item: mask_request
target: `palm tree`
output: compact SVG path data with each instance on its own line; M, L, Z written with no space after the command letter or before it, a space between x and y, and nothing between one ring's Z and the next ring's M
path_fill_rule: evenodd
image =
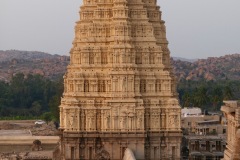
M213 107L214 110L217 110L217 107L220 102L222 102L223 96L222 89L218 87L215 87L213 91L213 93L211 99L211 100Z
M184 93L184 94L182 98L183 103L183 107L189 107L190 105L191 100L191 96L190 96L189 92L188 92Z
M194 95L194 104L197 106L201 107L207 104L209 99L208 95L207 94L207 89L204 87L199 87L201 88L197 89L196 93Z

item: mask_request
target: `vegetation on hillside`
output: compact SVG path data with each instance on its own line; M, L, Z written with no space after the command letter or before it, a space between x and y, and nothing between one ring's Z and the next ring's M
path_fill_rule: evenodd
M28 119L39 117L46 117L46 112L50 112L51 119L58 120L58 107L60 103L60 98L62 94L63 90L63 83L62 79L52 81L39 75L31 75L25 76L21 73L15 75L9 83L3 82L5 81L0 81L0 117L3 118Z
M190 62L178 60L172 60L172 64L174 69L175 74L178 78L178 80L196 80L194 81L205 80L209 81L212 80L229 80L227 79L234 80L240 80L240 54L233 54L231 55L227 55L219 57L210 57L206 59L199 59L193 62Z
M40 75L31 75L25 76L21 73L15 75L9 83L0 80L0 117L10 119L23 119L38 118L40 117L48 121L51 120L59 120L59 112L58 108L63 91L63 79L54 80L50 80ZM240 99L240 81L227 80L211 81L191 81L181 80L178 85L178 90L180 102L183 107L201 107L202 109L213 110L218 111L224 100Z
M203 109L204 110L218 111L224 100L239 100L240 98L240 81L236 80L229 80L207 81L203 80L195 81L191 81L183 80L179 82L178 86L178 90L180 102L183 108L184 107L199 107Z

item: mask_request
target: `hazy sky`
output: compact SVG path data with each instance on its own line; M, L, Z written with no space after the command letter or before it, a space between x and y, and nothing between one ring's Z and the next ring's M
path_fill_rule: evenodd
M169 43L169 47L171 51L171 56L190 58L204 58L214 56L219 56L227 54L240 53L240 0L158 0L158 3L161 7L163 14L163 18L166 22L167 32L167 36ZM0 0L0 50L7 50L12 49L38 51L42 51L54 54L63 54L68 55L71 47L74 35L74 29L75 23L79 18L78 12L83 0Z

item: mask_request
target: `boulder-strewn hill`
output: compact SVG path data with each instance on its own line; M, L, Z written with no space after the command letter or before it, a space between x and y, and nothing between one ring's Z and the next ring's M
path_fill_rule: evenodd
M42 75L51 79L55 79L64 74L66 70L66 66L67 66L69 62L69 57L67 56L53 55L47 53L32 51L25 51L10 50L6 51L0 51L0 80L9 81L13 75L20 72L26 74L24 75L31 74L38 74Z
M11 77L15 74L19 72L26 74L40 74L51 79L57 78L63 75L66 71L66 67L69 63L69 56L53 55L41 52L20 51L14 50L7 51L0 51L0 80L9 81ZM229 79L236 80L240 80L240 54L233 54L220 57L212 57L205 59L193 60L189 60L181 58L177 58L173 57L172 62L175 74L178 79L195 80L199 80L203 79L210 80Z
M175 61L173 60L172 62L176 75L179 79L194 80L198 80L202 79L209 80L229 79L234 80L240 80L240 54L233 54L231 55L227 55L219 57L210 57L206 59L200 59L196 61L192 62L182 61L179 60Z
M52 59L57 58L55 57L59 55L51 55L43 52L33 51L23 51L13 50L1 51L0 49L0 62L9 61L13 60L11 59L24 60L30 60L47 59Z

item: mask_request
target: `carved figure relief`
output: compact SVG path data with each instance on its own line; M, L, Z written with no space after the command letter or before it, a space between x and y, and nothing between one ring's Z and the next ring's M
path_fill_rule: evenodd
M137 129L141 129L142 127L142 117L137 117Z
M76 120L76 112L72 112L71 110L68 111L67 124L68 128L71 130L75 128Z
M142 129L143 127L143 120L144 116L142 111L137 111L137 127L136 125L137 129Z
M179 118L176 114L174 118L175 118L174 122L175 120L175 127L178 128L179 128L179 123L180 125Z
M85 114L83 109L81 112L81 119L80 117L81 121L81 126L80 124L82 132L84 129L85 131Z
M42 145L42 144L40 140L34 140L33 143L32 148L31 146L32 151L42 151L43 149L41 145Z
M154 129L159 128L159 118L156 116L154 116L153 121L153 128L156 128Z
M125 118L123 115L121 118L120 116L120 127L121 129L125 129L126 128L125 125L126 125Z
M96 111L94 110L87 110L87 114L86 118L87 122L86 120L87 127L87 130L91 131L96 129Z
M80 139L80 143L79 147L80 149L80 151L79 155L80 153L80 158L84 159L85 155L85 151L84 153L86 147L85 140L82 136Z
M95 144L96 151L95 156L94 156L96 160L110 160L110 156L109 152L107 152L104 148L104 146L101 141L101 138L97 138L96 141L96 146Z
M74 114L70 114L69 117L69 128L73 128L74 120Z
M88 129L90 130L94 130L95 126L94 128L94 121L93 117L89 117L88 120Z
M109 111L105 111L104 114L104 126L106 129L110 129L110 115Z
M175 122L178 121L177 116L175 115L169 115L168 119L168 123L169 127L173 128L176 127L177 123Z

